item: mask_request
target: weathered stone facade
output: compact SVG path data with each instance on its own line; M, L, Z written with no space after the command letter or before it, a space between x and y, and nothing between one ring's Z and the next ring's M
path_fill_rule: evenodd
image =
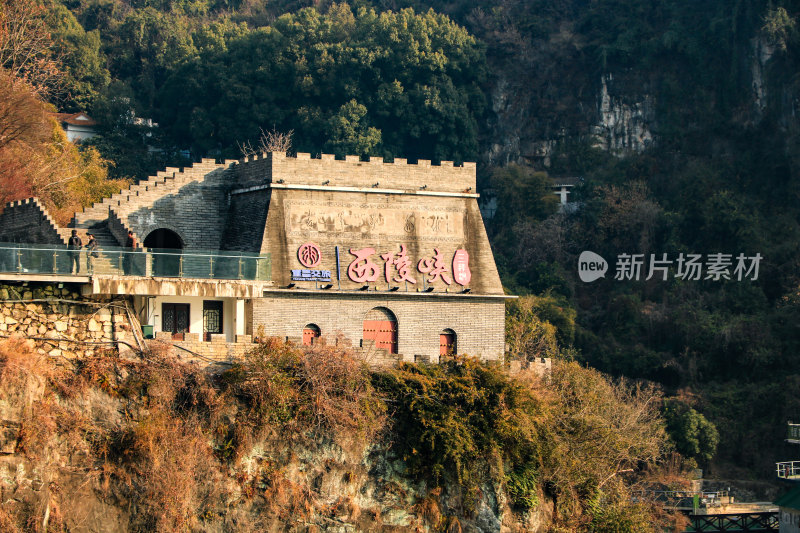
M504 294L477 202L475 165L419 161L412 165L401 159L388 163L377 157L364 162L352 155L341 161L326 153L316 159L307 154L268 153L236 162L205 160L189 168L166 170L76 214L71 224L81 235L91 229L103 247L122 245L131 230L141 245L154 246L154 235L168 235L174 245L187 251L216 250L270 254L272 281L250 286L245 291L231 290L236 281L158 279L148 271L141 278L91 279L84 291L87 295L132 294L139 319L157 332L172 331L174 340L197 335L197 343L209 342L212 334L233 344L238 336L264 334L311 342L306 326L324 336L342 338L365 351L370 351L367 314L379 308L385 315L377 330L395 336L385 344L385 360L436 360L450 348L486 359L500 359L504 351ZM27 204L6 206L0 236L27 232L43 242L53 242L72 228L58 228L48 218L36 220ZM311 258L302 256L301 249L312 249Z

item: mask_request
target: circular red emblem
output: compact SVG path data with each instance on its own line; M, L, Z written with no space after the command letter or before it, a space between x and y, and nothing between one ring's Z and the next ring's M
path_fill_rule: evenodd
M309 242L302 245L298 250L298 259L303 266L307 268L314 268L319 265L321 258L321 253L319 248L316 244Z

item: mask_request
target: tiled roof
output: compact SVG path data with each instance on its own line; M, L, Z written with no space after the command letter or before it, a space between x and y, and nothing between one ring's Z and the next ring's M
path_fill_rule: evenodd
M581 177L551 177L551 182L554 187L568 186L572 186L576 185L581 181Z
M795 509L796 510L800 510L800 487L796 487L775 501L775 504L779 506L779 507Z
M60 122L72 125L83 126L92 126L97 125L97 122L84 112L79 112L75 113L52 113Z

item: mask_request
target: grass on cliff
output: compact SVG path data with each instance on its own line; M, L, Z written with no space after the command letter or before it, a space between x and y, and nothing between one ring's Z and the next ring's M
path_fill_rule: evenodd
M311 473L302 474L297 453L333 446L354 465L362 464L367 450L379 448L403 461L409 482L425 482L408 513L430 530L460 530L460 521L474 519L477 503L487 491L510 503L515 516L551 507L551 530L651 531L670 522L648 503L632 504L629 490L659 462L665 450L663 423L658 415L659 394L651 388L611 382L599 373L571 363L559 363L546 381L526 373L512 378L502 368L462 357L437 366L406 364L395 370L373 371L347 352L322 345L306 349L272 339L258 346L242 361L223 374L211 374L168 353L153 353L131 361L112 356L83 359L57 368L19 341L0 343L0 400L21 408L21 426L15 452L50 483L45 496L16 505L0 504L0 522L28 531L61 531L67 531L79 521L73 487L59 488L64 467L81 473L83 484L104 495L106 503L120 509L130 531L249 531L281 529L297 523L320 524L339 514L362 530L379 529L381 509L360 509L353 498L341 496L328 501ZM329 458L318 468L330 469Z

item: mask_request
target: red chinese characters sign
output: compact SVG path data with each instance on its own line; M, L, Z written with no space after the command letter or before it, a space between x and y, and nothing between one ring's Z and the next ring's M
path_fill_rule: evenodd
M353 281L358 283L373 282L377 280L379 276L379 267L369 259L375 252L375 248L364 248L359 250L355 250L351 248L350 253L357 257L351 263L347 269L348 277Z
M430 259L421 259L418 263L417 268L420 272L430 274L427 280L430 283L434 283L438 278L448 285L452 284L452 281L449 275L441 254L437 248L434 248L434 257Z
M423 275L425 281L430 284L440 281L450 286L454 281L460 285L464 286L468 285L471 279L471 273L469 267L469 255L466 250L460 249L455 252L452 262L452 276L444 257L438 248L434 248L433 256L420 259L417 263L417 271ZM417 280L412 272L413 261L409 258L405 244L400 246L400 252L386 252L379 255L384 262L383 269L383 276L387 284L396 283L407 283L416 284ZM347 269L348 278L352 281L358 283L376 282L381 272L381 267L370 259L377 251L370 247L359 249L350 249L350 253L355 257Z
M452 269L454 280L460 285L464 286L468 285L471 279L471 272L469 268L469 255L467 251L459 248L454 255L452 265Z
M405 245L400 245L400 252L396 254L390 253L381 254L381 258L385 260L384 275L387 283L395 282L400 283L405 281L416 285L416 280L411 276L410 269L412 263L407 255ZM392 266L396 270L397 276L392 277Z

